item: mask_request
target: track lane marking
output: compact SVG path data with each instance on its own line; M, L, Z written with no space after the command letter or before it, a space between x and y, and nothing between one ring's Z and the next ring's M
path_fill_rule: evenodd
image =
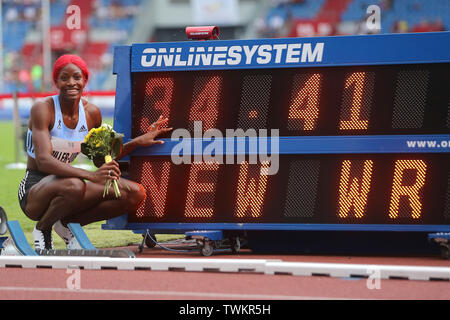
M223 298L250 300L350 300L359 300L361 299L341 298L330 297L302 296L280 295L245 294L225 293L207 293L195 292L173 291L159 291L137 290L109 289L85 289L49 288L13 287L0 287L0 291L44 292L65 293L96 294L104 295L105 294L130 295L147 295L158 296L158 295L202 298L225 299Z

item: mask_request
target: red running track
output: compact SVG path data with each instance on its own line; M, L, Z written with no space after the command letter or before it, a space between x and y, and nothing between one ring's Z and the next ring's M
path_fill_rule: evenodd
M102 300L106 299L125 300L149 299L156 300L262 300L345 299L381 299L385 300L410 299L450 300L450 281L381 280L379 289L368 289L367 279L335 278L320 276L309 277L286 275L269 275L249 273L235 273L164 271L77 270L79 282L76 288L70 280L75 275L64 269L40 269L0 268L0 294L2 299L65 299ZM202 259L218 258L243 259L279 259L283 261L341 263L428 266L441 266L450 267L450 261L434 257L375 257L288 255L266 255L254 254L245 250L237 255L227 254L216 254L208 258L202 257L197 253L171 253L157 249L146 249L137 257L160 258L166 257L175 258L188 257ZM136 247L127 249L137 251Z

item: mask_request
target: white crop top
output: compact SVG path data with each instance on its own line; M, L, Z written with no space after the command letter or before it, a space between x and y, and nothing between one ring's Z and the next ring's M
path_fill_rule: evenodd
M55 112L55 119L53 127L50 132L51 141L53 150L53 157L62 162L67 163L72 163L81 151L81 144L89 131L82 101L79 102L79 116L78 123L75 129L71 129L66 127L63 120L61 109L58 97L58 95L52 97L54 102ZM32 139L32 131L28 129L27 134L26 147L28 155L34 159L35 159L34 147Z

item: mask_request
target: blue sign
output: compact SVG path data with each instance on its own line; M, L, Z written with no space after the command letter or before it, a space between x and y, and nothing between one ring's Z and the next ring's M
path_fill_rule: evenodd
M131 49L132 55L131 72L138 72L228 69L274 68L293 67L369 65L449 62L450 42L450 32L431 33L376 35L302 38L243 40L221 41L194 41L158 43L134 44Z

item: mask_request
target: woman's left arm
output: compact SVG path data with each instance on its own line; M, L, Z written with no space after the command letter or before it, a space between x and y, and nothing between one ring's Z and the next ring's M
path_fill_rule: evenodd
M169 122L168 118L163 118L163 116L160 116L159 119L150 126L149 132L135 138L128 142L124 144L121 154L115 160L119 160L131 153L136 147L147 147L156 144L162 144L165 142L161 140L155 140L155 138L165 133L169 132L173 129L164 127Z
M116 161L121 159L131 153L136 147L143 146L143 147L150 146L156 144L163 144L164 142L160 140L155 140L155 138L159 136L172 130L172 128L165 128L169 120L168 118L165 118L161 115L158 120L151 125L148 132L140 136L139 136L124 144L121 152L119 156L115 158ZM86 108L86 112L89 128L99 128L102 124L102 118L101 113L99 108L91 103L87 103ZM103 159L99 160L93 162L98 167L102 165L104 161Z

